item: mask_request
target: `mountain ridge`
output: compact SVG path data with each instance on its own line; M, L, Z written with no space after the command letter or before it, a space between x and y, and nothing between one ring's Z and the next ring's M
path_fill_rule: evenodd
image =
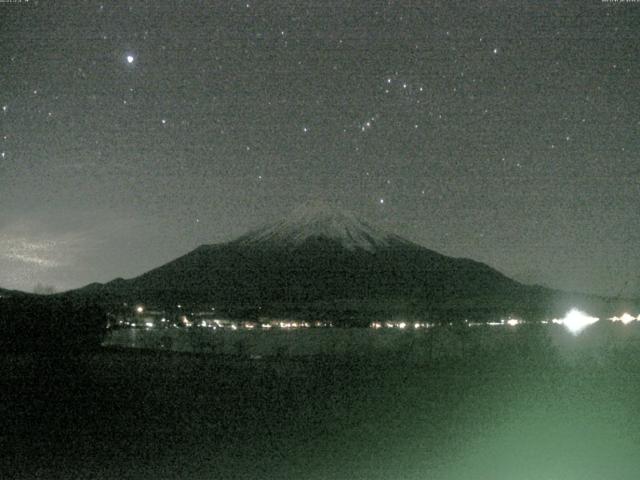
M234 242L241 245L250 245L276 243L293 246L299 245L312 238L320 237L335 240L348 249L360 248L374 252L375 248L388 247L394 244L407 244L411 242L371 224L350 212L333 205L322 203L313 203L300 206L283 219L250 232L238 238Z
M453 258L404 239L333 207L309 208L305 206L297 209L282 220L265 226L225 243L205 244L167 263L131 279L117 279L102 285L93 284L75 291L74 295L89 295L104 304L141 303L171 308L177 305L215 305L217 312L240 316L290 316L310 318L326 317L351 319L355 316L365 319L402 315L406 317L459 320L467 319L492 320L514 315L531 319L552 318L564 314L569 307L583 305L605 305L604 300L584 295L572 295L542 287L523 285L484 263L465 258Z

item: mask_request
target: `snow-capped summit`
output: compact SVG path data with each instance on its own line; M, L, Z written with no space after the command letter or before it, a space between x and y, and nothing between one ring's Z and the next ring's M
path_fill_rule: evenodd
M420 318L467 319L471 306L486 317L487 313L519 315L523 312L539 311L554 292L519 284L486 265L466 259L448 257L378 228L339 208L316 202L302 205L282 220L228 242L200 246L180 257L133 279L114 281L102 286L86 288L83 293L119 305L123 303L165 305L189 304L194 305L215 304L218 311L258 318L265 316L275 318L329 318L345 325L356 325L374 318L413 315L427 316Z
M314 203L301 206L283 220L228 242L200 246L180 257L132 279L113 281L103 285L91 285L73 294L120 307L123 303L161 305L174 309L177 304L216 305L216 311L240 318L328 318L340 325L364 325L374 318L433 318L439 321L461 321L475 315L479 318L499 318L507 313L514 316L534 315L539 311L561 316L566 305L580 305L580 301L549 289L522 285L484 264L467 259L449 257L372 226L351 213L323 204Z
M410 243L397 236L389 233L360 219L352 213L323 202L313 202L300 206L284 219L275 223L261 228L242 237L237 241L241 244L248 245L265 243L278 244L292 246L299 245L310 239L317 238L332 240L351 250L359 248L369 251L373 251L378 248Z

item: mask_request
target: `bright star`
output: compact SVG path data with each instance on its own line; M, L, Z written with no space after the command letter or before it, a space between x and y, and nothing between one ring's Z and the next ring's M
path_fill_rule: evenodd
M132 64L134 62L135 58L133 55L127 55L126 60L128 64Z

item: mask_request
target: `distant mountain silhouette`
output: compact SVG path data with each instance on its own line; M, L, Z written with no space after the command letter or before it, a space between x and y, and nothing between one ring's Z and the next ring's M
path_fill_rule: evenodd
M117 279L106 284L92 284L72 294L96 297L103 303L136 302L171 307L179 303L192 305L213 304L218 310L244 315L338 316L357 321L376 315L407 315L412 317L459 320L466 318L482 320L509 315L537 318L553 315L579 301L603 305L603 299L578 295L570 297L545 287L523 285L484 264L472 260L445 256L369 224L350 213L325 205L304 205L284 219L226 243L201 246L181 257L133 279Z

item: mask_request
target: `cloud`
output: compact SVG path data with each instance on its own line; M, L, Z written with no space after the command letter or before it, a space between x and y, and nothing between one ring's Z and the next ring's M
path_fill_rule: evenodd
M0 257L6 260L17 262L22 262L46 268L54 268L62 265L58 243L54 240L45 240L29 238L21 235L17 235L10 233L0 233Z
M109 245L126 237L131 230L140 229L141 222L124 215L120 216L113 212L82 212L67 210L63 211L57 210L46 215L31 216L29 220L14 218L0 225L0 287L31 290L36 282L46 282L55 284L58 290L84 283L84 279L98 274L104 252L109 250Z
M61 265L56 261L41 257L35 256L31 256L18 253L14 253L12 254L4 254L3 257L9 260L19 261L27 263L33 264L44 267L57 267Z

